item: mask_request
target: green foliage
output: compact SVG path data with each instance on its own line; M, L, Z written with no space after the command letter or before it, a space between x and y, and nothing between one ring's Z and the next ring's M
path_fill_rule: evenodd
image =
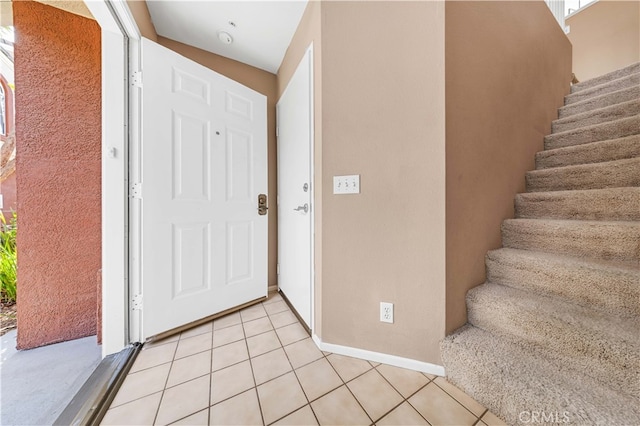
M1 211L0 214L0 296L3 303L15 304L17 293L17 255L16 244L17 222L17 214L14 212L11 219L8 223Z

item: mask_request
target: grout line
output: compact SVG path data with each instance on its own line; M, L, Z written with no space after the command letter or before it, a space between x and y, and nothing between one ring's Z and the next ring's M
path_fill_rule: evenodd
M403 404L406 400L403 394L394 387L381 372L377 370L377 367L373 367L373 370L386 381L397 394L401 397L402 401L397 405L380 417L375 421L377 421L381 420L383 418L398 407Z
M206 407L206 408L198 410L194 412L175 420L168 424L168 426L172 425L191 416L201 412L201 411L208 410L209 410L209 406ZM154 424L155 426L155 421ZM209 415L208 416L209 418Z
M422 414L422 413L413 406L409 400L412 397L425 388L430 384L431 384L432 380L430 379L428 383L421 387L413 393L408 397L405 400L414 411L427 422L427 424L431 425L431 424Z
M361 408L365 414L371 421L370 425L371 424L375 424L375 423L372 418L366 410L362 405L358 399L348 386L346 383L344 386L353 397Z
M251 372L254 385L253 390L254 388L255 395L258 402L258 406L261 416L262 424L265 425L265 421L262 406L257 388L258 387L253 366L250 355L247 339L246 333L244 329L244 322L241 323L244 340L246 346L247 354L249 357L248 361ZM239 314L242 322L242 316L240 310Z
M379 371L377 367L384 364L380 364L379 366L373 368L383 377L383 379L405 400L409 398L405 398L403 394L388 380L384 374ZM412 396L422 388L431 382L431 379L423 375L427 380L427 383L423 386L413 393L410 395ZM414 370L409 370L412 371L416 371ZM395 368L399 368L401 367L397 367ZM420 372L417 373L421 374Z
M212 392L213 382L213 364L214 360L213 347L213 343L214 335L215 331L213 321L212 323L211 347L211 353L209 369L209 395L207 403L207 424L211 424L211 409L210 411L211 403Z
M481 417L476 416L475 413L474 413L461 402L457 400L454 396L449 393L443 388L437 384L434 378L433 382L436 386L452 399L455 401L468 411L474 416L478 418L478 419Z
M162 395L159 402L154 418L153 423L154 424L156 423L160 408L164 399L164 396L169 377L173 366L173 362L175 361L175 357L179 346L180 339L179 339L174 350L174 353L171 361L171 365L168 372L166 377L164 386L162 391Z
M347 385L348 382L345 382L343 378L342 378L337 370L333 365L326 355L325 356L325 357L340 379L343 383L343 385L347 390L353 397L364 412L366 416L370 419L372 423L370 424L374 424L374 422L371 418L371 417L361 404ZM369 365L371 368L359 375L355 377L348 381L350 382L363 375L367 372L374 368L374 366L373 368L369 362ZM368 364L368 361L364 361L367 362ZM350 358L352 357L347 357Z
M307 401L307 405L311 408L309 399L307 396L303 386L295 371L296 369L294 368L292 363L287 352L284 348L285 347L282 343L281 338L276 331L276 337L280 343L282 349L288 362L292 369L293 374L297 381L305 399ZM280 420L301 409L304 408L304 404L303 406L292 412L287 414L280 419L275 420L273 423ZM317 417L312 408L312 412L318 423L319 424ZM273 323L270 317L268 317L270 322L273 328ZM274 330L275 332L275 327Z

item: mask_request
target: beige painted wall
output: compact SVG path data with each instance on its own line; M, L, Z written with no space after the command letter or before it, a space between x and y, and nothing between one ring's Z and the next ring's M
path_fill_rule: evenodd
M84 2L85 1L71 0L36 0L37 2L51 6L89 19L95 19L91 13Z
M444 2L327 2L322 4L322 139L323 149L322 339L326 342L379 352L427 362L440 363L438 342L444 337L445 267L445 227ZM349 195L332 195L332 176L345 174L361 174L361 194ZM380 301L395 303L395 324L379 322Z
M487 251L501 246L500 226L503 219L513 217L514 194L525 191L524 172L534 169L534 154L543 149L543 137L550 132L550 122L557 117L557 107L561 106L571 78L571 45L543 1L523 2L455 2L446 2L446 85L447 181L446 185L447 291L446 329L448 334L466 322L466 291L485 280L484 258Z
M582 81L589 79L640 61L640 1L605 1L601 0L567 18L566 23L570 28L569 39L573 46L573 71L578 79Z
M314 220L315 234L314 249L315 253L314 260L315 284L314 289L314 333L321 337L322 333L322 217L322 97L322 59L321 36L321 1L310 1L307 6L277 74L278 99L282 94L310 44L313 43L314 85L314 197Z
M127 0L127 4L142 36L156 42L158 37L147 6L146 1L140 0Z
M0 26L13 26L13 16L12 1L0 1Z

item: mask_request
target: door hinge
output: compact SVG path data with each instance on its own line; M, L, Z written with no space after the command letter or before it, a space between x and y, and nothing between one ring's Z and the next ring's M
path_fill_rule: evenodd
M136 182L131 185L130 190L130 198L137 199L142 199L142 183L140 182Z
M279 127L276 127L276 137L279 137Z
M280 273L280 268L279 264L276 265L276 270L278 276Z
M136 311L141 311L143 308L143 295L141 294L137 294L133 296L131 303L131 310Z
M133 73L132 71L130 82L132 86L142 88L142 71L134 71Z

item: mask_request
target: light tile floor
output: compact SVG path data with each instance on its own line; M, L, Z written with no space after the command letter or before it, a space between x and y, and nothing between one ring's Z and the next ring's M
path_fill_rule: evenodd
M266 301L160 341L145 345L102 421L106 425L149 425L153 424L200 425L216 424L233 425L372 425L501 425L505 424L474 400L442 378L419 372L320 351L279 294L272 294Z

